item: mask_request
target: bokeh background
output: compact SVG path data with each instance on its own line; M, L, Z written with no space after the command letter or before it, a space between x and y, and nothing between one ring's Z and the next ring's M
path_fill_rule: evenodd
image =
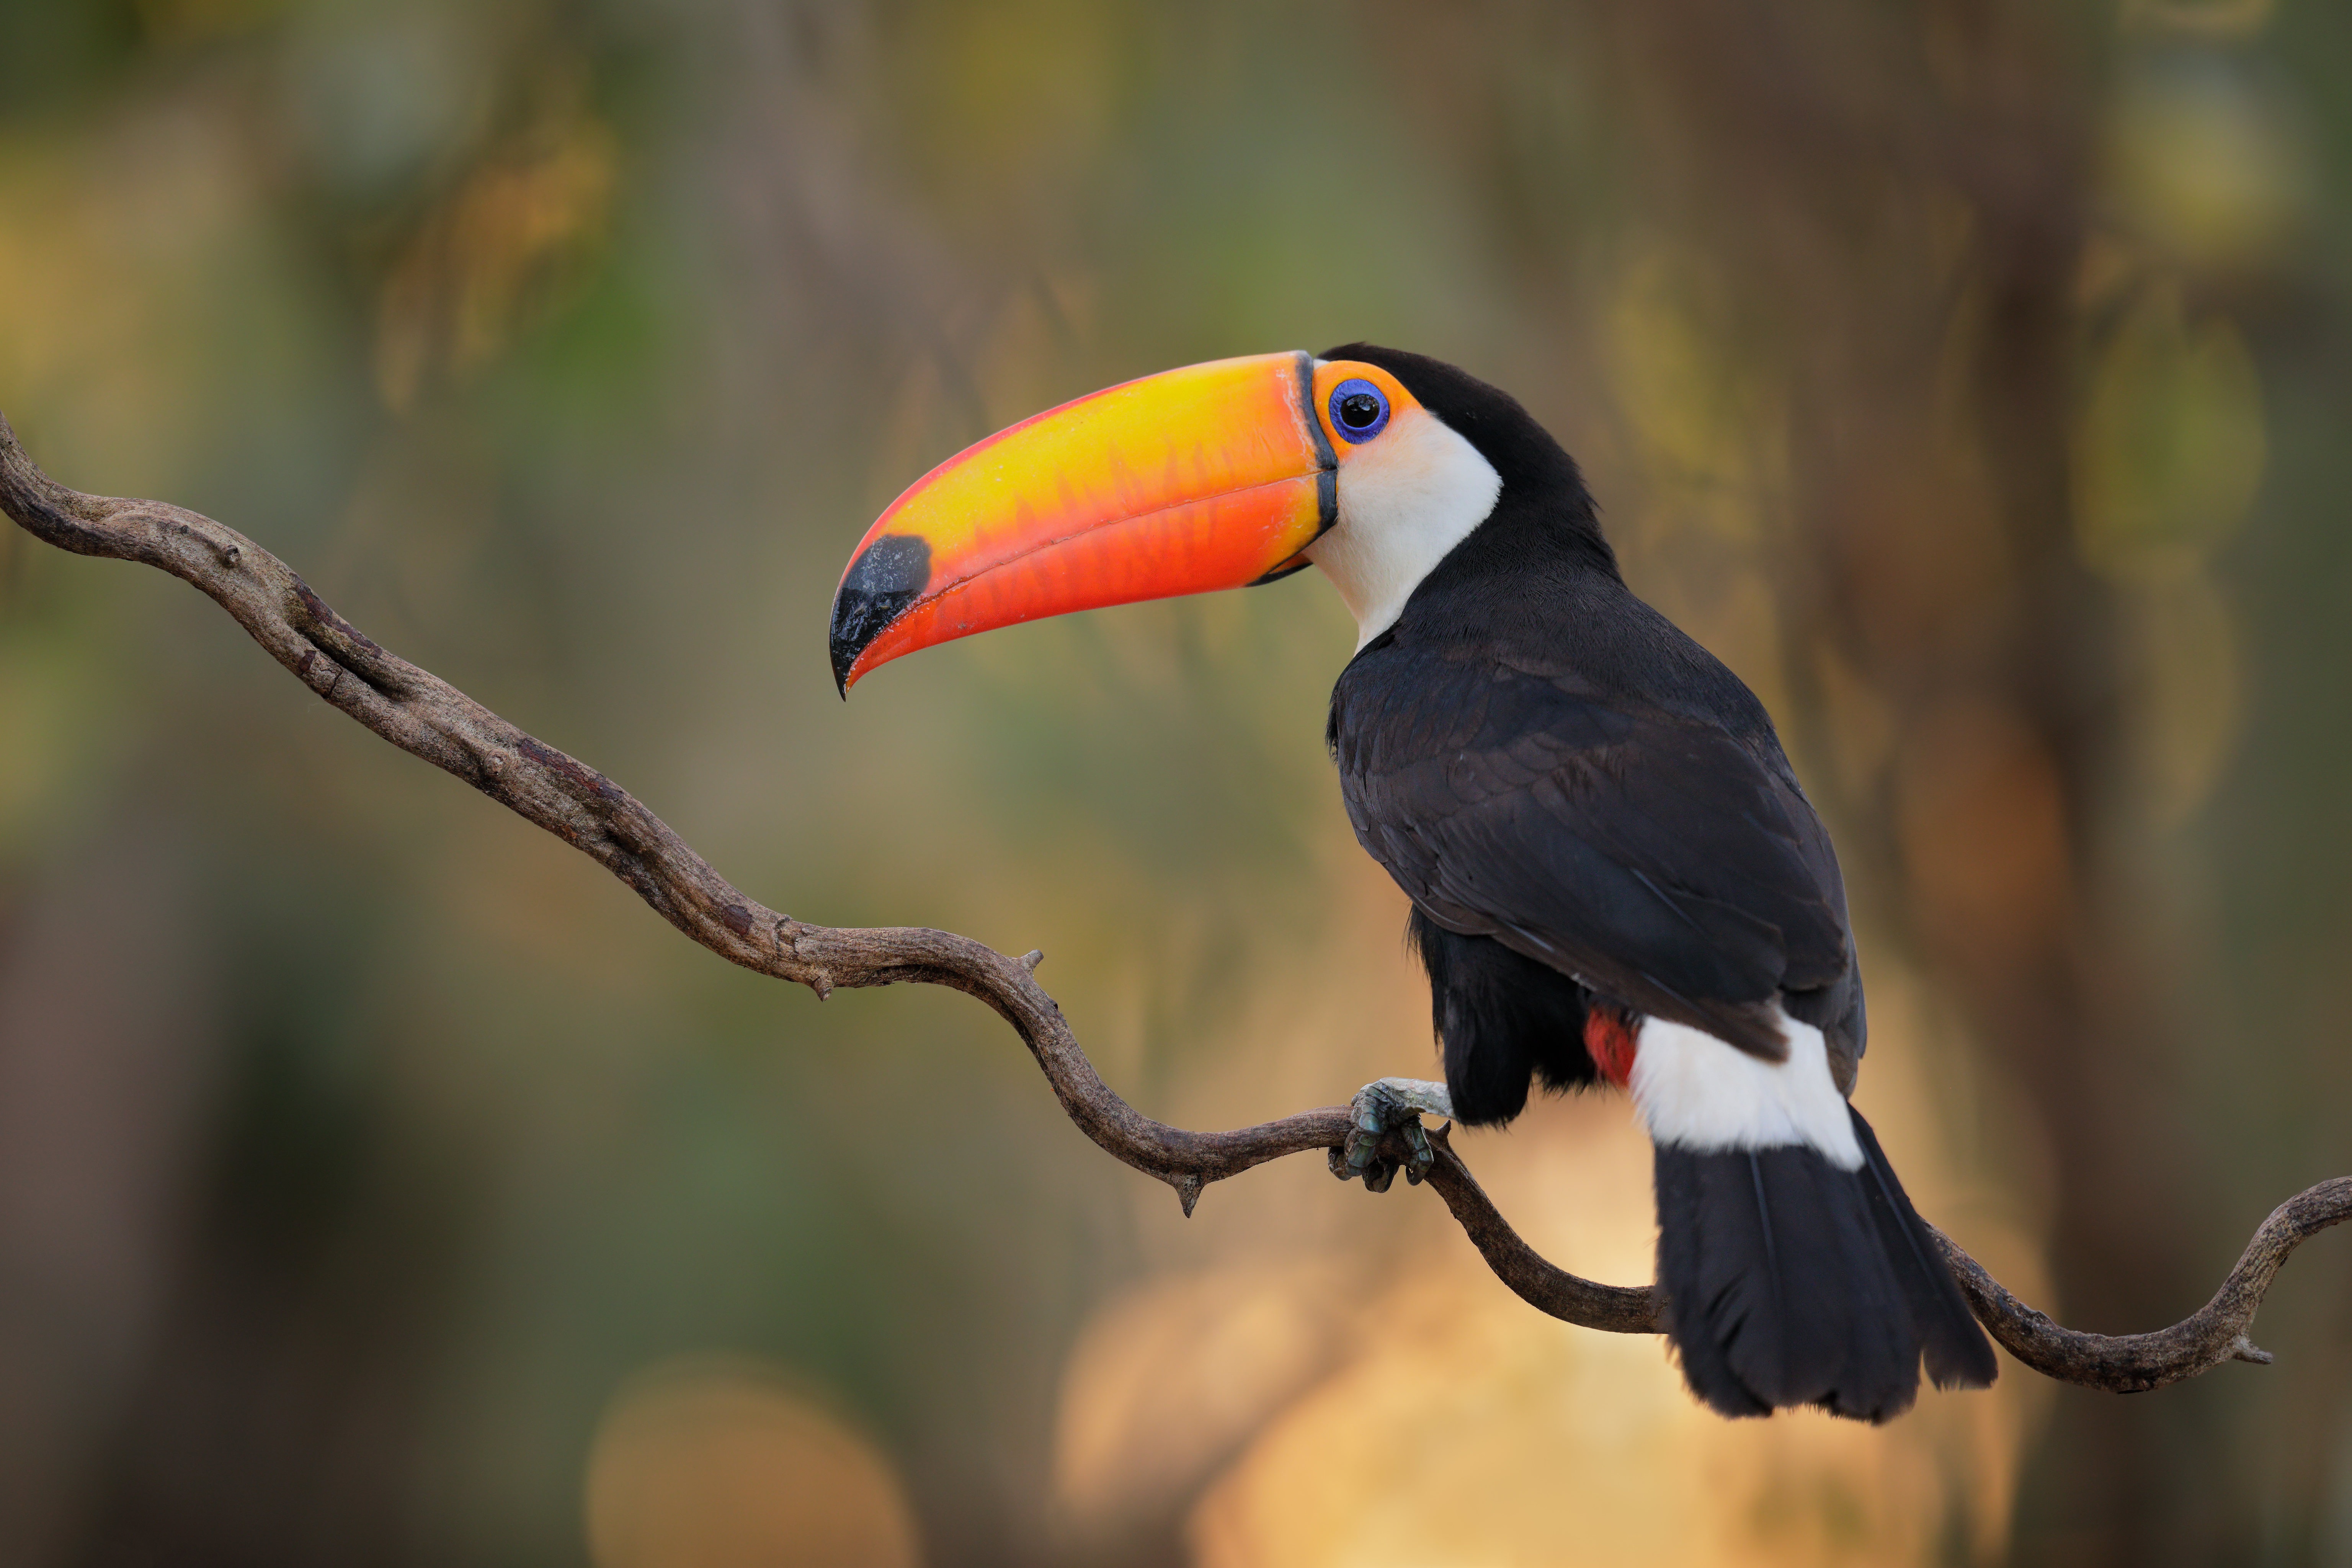
M1319 743L1323 703L1354 629L1318 580L1009 630L888 668L839 703L822 647L830 588L869 518L930 462L1046 404L1177 363L1367 337L1445 356L1516 392L1583 460L1631 578L1765 696L1846 856L1876 1024L1860 1094L1927 1213L2067 1322L2117 1332L2169 1323L2200 1301L2271 1205L2352 1161L2352 10L2321 0L1701 0L1104 4L1047 0L8 0L0 5L0 406L58 479L197 507L278 551L366 632L624 781L750 892L809 921L937 924L1048 956L1044 977L1114 1085L1150 1112L1195 1127L1263 1120L1429 1063L1425 994L1402 947L1402 901L1352 844ZM2329 1237L2294 1261L2257 1325L2278 1363L2129 1400L2053 1387L2021 1371L1874 1431L1801 1415L1733 1426L1696 1411L1657 1343L1580 1332L1523 1309L1420 1192L1370 1197L1297 1159L1209 1191L1195 1219L1071 1130L1008 1031L964 997L915 988L814 998L732 971L679 938L590 863L318 704L194 594L159 574L51 552L0 532L0 1558L16 1564L1169 1565L1680 1563L2352 1563L2352 1248ZM1647 1278L1647 1156L1621 1100L1554 1101L1459 1146L1528 1236L1584 1273Z

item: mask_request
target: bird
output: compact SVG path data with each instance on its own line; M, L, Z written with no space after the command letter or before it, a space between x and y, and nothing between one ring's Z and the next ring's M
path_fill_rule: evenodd
M1727 1417L1804 1405L1876 1424L1912 1406L1920 1384L1983 1388L1997 1375L1992 1350L1869 1125L1850 1102L1868 1035L1863 982L1837 856L1759 700L1730 669L1629 588L1576 462L1513 396L1439 359L1358 342L1325 352L1247 355L1147 375L1034 416L941 463L891 502L855 550L832 604L828 649L840 694L877 666L925 647L1029 619L1145 599L1266 584L1318 567L1358 622L1359 645L1335 680L1326 735L1354 835L1410 899L1408 939L1429 980L1442 1081L1395 1077L1363 1087L1336 1173L1385 1188L1396 1130L1425 1169L1424 1112L1482 1127L1518 1116L1532 1089L1624 1090L1650 1139L1666 1334L1690 1392Z

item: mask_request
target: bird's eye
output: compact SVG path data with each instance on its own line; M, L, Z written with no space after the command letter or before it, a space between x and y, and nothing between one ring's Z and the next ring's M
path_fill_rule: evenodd
M1334 428L1350 444L1361 444L1379 435L1390 419L1391 408L1388 399L1376 384L1360 378L1341 382L1331 393L1328 405Z

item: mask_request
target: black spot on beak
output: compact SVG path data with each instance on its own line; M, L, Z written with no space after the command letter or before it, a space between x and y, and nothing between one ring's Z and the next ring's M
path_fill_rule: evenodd
M829 640L832 663L837 688L845 698L846 677L860 653L921 594L930 574L929 542L913 536L886 534L877 540L855 560L837 593L833 608Z

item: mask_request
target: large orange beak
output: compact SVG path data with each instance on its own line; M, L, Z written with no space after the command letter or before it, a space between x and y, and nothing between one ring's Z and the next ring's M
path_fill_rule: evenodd
M1008 428L941 464L896 500L862 540L835 595L829 634L834 671L842 691L878 664L934 644L1015 623L1076 610L1263 583L1305 564L1301 551L1337 520L1337 457L1316 408L1317 364L1307 353L1287 353L1227 360L1166 372L1086 396Z

